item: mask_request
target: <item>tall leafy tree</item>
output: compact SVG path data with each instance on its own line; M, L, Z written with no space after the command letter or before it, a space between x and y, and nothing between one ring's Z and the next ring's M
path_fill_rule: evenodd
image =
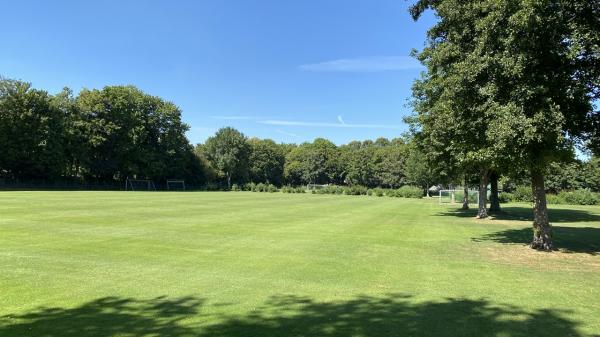
M64 172L66 160L64 142L65 115L53 105L51 97L47 92L33 89L29 83L13 80L0 78L0 170L10 177L20 179L55 179L60 177Z
M463 109L449 109L453 114L460 113L460 118L448 119L451 130L461 130L461 123L472 123L479 132L478 141L467 141L467 158L490 160L491 169L499 156L516 167L527 167L530 172L534 203L534 226L533 248L548 250L553 248L551 227L549 223L545 197L544 174L547 164L560 158L576 137L586 138L591 132L595 114L591 103L597 93L598 39L599 2L583 0L536 0L528 1L506 0L462 1L454 0L420 0L410 9L416 19L427 7L435 10L441 21L430 30L428 47L420 56L428 67L428 76L439 81L430 83L418 98L430 104L422 106L424 113L441 110L454 103L467 103ZM440 100L444 93L459 87L466 82L474 100L468 101L462 96ZM436 67L437 58L441 53L442 67ZM461 39L460 35L469 36L469 40ZM460 111L474 112L466 115Z
M287 181L294 184L302 184L315 183L319 184L334 183L338 184L343 183L343 170L340 159L339 150L335 144L323 138L317 138L311 143L304 143L290 151L286 157L285 172L285 176Z
M248 174L248 160L250 153L250 147L244 134L233 128L229 127L225 127L218 130L214 136L207 139L205 146L207 158L215 169L225 177L228 189L231 188L232 179L239 183L244 181Z
M270 183L280 186L283 180L283 175L285 160L285 149L272 140L268 139L262 140L255 138L251 138L248 142L250 147L249 168L250 180L254 182Z

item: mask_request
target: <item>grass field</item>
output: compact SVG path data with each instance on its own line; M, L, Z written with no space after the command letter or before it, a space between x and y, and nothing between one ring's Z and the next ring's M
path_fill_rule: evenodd
M495 219L475 220L472 213L460 213L451 206L441 206L430 200L324 195L275 194L242 192L166 193L121 192L0 192L0 336L246 336L600 336L600 207L552 206L550 214L562 252L549 253L534 252L524 246L531 239L529 205L505 205L506 212Z

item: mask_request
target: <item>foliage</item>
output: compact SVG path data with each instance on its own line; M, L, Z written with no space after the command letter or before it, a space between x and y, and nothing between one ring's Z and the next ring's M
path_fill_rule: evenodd
M304 143L293 149L287 154L284 171L285 178L288 183L295 185L305 185L311 183L315 184L338 183L342 181L342 171L340 158L338 149L336 145L329 141L318 137L313 143Z
M245 136L240 132L230 127L218 129L215 135L209 138L205 143L207 159L210 161L212 166L221 174L226 178L228 188L232 181L239 183L243 183L246 179L248 174L248 160L250 149Z
M423 189L419 187L406 185L401 187L395 191L397 197L408 198L422 198L424 194Z
M268 192L272 193L274 192L278 192L279 190L276 186L272 184L258 183L258 184L251 182L251 183L244 185L246 186L242 189L246 191L257 192Z
M256 138L253 138L247 141L250 147L250 153L248 161L248 165L250 180L254 182L270 183L280 186L283 181L283 175L285 160L285 153L283 148L270 139L261 140Z
M579 189L572 191L563 191L558 194L559 200L564 200L564 203L568 204L577 205L596 205L600 203L600 196L598 193L594 193L589 190L585 189Z
M513 201L520 202L533 202L533 197L531 188L527 186L518 186L513 193L514 197Z
M178 107L157 97L151 96L132 86L109 86L99 90L84 89L75 98L68 87L53 97L44 91L32 89L28 83L17 81L0 79L0 141L3 145L0 157L0 173L13 179L29 179L54 180L74 178L87 181L121 181L127 177L145 178L163 181L170 178L185 179L190 185L202 182L202 167L184 133L190 128L181 120L181 112Z

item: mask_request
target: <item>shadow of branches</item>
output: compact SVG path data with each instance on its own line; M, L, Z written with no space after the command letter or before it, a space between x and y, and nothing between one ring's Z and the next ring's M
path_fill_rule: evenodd
M376 337L397 336L561 336L583 336L577 330L579 323L567 318L569 311L549 309L531 311L508 305L495 304L487 300L449 299L438 302L419 302L407 295L397 294L381 297L362 296L347 301L327 302L292 295L275 296L248 314L240 315L214 314L210 317L216 323L200 326L182 320L197 317L203 301L193 297L187 297L170 300L164 297L147 300L121 299L116 297L101 298L74 308L44 308L22 315L5 316L0 318L0 336L26 337L31 336L54 337L96 336L100 337L117 336L133 337L144 336L256 337L311 336L335 337L348 336Z
M138 300L129 298L108 297L95 300L74 308L41 308L29 313L18 315L9 315L0 317L0 337L24 337L28 336L47 337L77 337L92 336L97 337L120 336L196 336L198 332L180 323L181 319L198 314L203 301L193 297L185 297L174 299L160 297L148 300Z
M549 209L548 212L550 223L564 223L587 222L600 222L600 215L583 210L567 209ZM524 221L533 222L533 212L531 207L524 207L512 206L510 207L503 207L502 211L491 215L490 219L495 220ZM465 211L458 209L446 209L438 215L445 216L454 216L458 217L475 218L477 214L477 209L470 209Z
M561 251L569 253L585 253L593 255L600 253L600 228L590 227L569 227L553 226L554 238L554 243ZM530 244L533 236L533 232L532 228L508 229L488 234L472 239L477 242L490 241L507 244L521 244L525 245Z
M292 296L281 296L275 297L251 314L246 316L233 316L225 318L222 322L205 328L201 336L225 337L260 336L264 337L287 336L322 336L326 337L343 336L381 337L390 336L555 336L581 336L576 329L577 323L563 317L568 312L551 309L540 310L529 312L513 306L493 304L485 300L449 299L442 302L412 303L409 296L399 295L391 295L382 298L366 296L343 302L319 302L309 298Z

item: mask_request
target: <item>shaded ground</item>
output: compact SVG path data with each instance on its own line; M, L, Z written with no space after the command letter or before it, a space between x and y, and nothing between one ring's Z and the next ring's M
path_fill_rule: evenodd
M588 222L600 222L600 214L592 213L588 211L584 210L563 208L559 209L552 208L548 210L550 222L553 223L565 223ZM509 221L533 221L533 212L531 207L523 206L511 206L507 207L503 206L501 212L490 215L490 219ZM463 211L459 209L446 209L438 215L447 216L451 216L473 218L477 215L477 208L472 208L466 211Z
M169 299L162 297L150 300L122 299L113 297L99 299L74 308L42 308L28 314L1 317L0 336L25 336L68 337L91 336L99 337L120 336L190 336L240 337L253 336L271 337L280 336L325 336L329 337L356 336L371 337L404 336L584 336L576 330L579 323L565 318L566 311L555 308L529 311L513 306L493 303L484 299L474 300L450 298L439 302L413 302L409 295L396 294L383 297L362 296L351 300L338 302L323 302L306 297L290 296L275 296L248 315L226 315L218 318L219 323L206 326L179 324L184 319L200 315L203 299L192 297Z

